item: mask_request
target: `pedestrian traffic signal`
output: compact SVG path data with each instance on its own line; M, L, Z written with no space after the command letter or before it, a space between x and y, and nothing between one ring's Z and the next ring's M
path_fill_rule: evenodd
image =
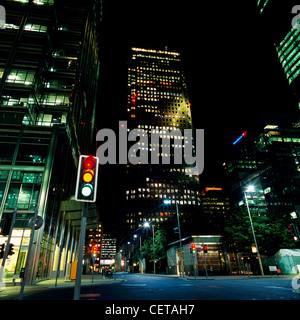
M97 188L98 172L99 160L97 157L86 155L81 155L79 159L78 171L77 176L75 195L75 201L91 202L96 202Z
M5 249L5 244L4 243L0 245L0 259L2 259L4 255Z
M12 255L16 253L13 251L14 249L14 244L10 244L9 246L9 250L8 255Z
M207 253L207 245L204 245L203 247L204 253Z

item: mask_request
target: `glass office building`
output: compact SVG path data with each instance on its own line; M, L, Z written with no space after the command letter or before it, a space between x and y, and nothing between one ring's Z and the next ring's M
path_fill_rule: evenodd
M300 51L298 46L300 39L300 21L297 22L292 20L297 18L297 13L292 13L293 7L299 4L293 0L284 1L257 0L257 6L266 26L269 30L271 36L280 62L285 75L293 93L294 93L297 98L299 108L300 110Z
M264 117L261 117L249 130L247 136L231 148L227 155L227 159L223 165L227 178L228 188L230 189L233 202L236 207L246 205L243 193L249 185L255 186L255 192L249 192L247 195L249 205L253 211L260 215L267 215L269 211L274 211L283 216L295 213L299 207L300 201L299 195L300 189L300 144L299 117L295 116L280 114L268 114ZM300 212L297 212L298 217Z
M76 255L76 242L79 236L78 223L80 208L73 200L77 162L80 154L95 152L95 120L97 87L99 71L98 44L98 29L101 18L101 1L94 1L14 0L3 2L6 13L4 28L0 30L0 204L0 218L2 230L9 213L17 206L18 210L11 241L15 246L15 254L6 259L5 272L5 280L17 278L26 261L30 231L28 220L32 217L36 207L44 222L42 227L36 231L31 259L31 270L27 280L32 283L38 278L49 278L59 265L63 273L67 261ZM7 236L0 234L0 243L5 243ZM91 224L96 219L90 218Z

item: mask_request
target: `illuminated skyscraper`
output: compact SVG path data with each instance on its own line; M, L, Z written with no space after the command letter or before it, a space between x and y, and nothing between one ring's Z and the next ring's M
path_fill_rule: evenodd
M128 131L135 129L140 130L149 137L147 146L140 141L137 145L140 153L157 152L161 164L142 164L132 165L129 160L126 170L126 175L124 184L126 201L126 224L130 230L134 230L142 226L143 222L148 221L158 224L176 214L175 204L177 203L182 222L188 221L189 217L196 216L200 207L200 194L198 188L199 179L198 175L189 174L191 169L185 163L179 164L174 164L174 149L183 147L185 142L184 129L192 129L191 108L187 92L187 88L180 58L180 53L166 50L158 50L139 48L131 48L131 56L128 68L128 90L127 109ZM162 159L167 156L163 147L170 147L170 164L162 164ZM153 143L150 137L153 132L160 135L159 143ZM176 136L171 132L177 129L181 131L182 137ZM162 204L165 199L171 199L171 205Z

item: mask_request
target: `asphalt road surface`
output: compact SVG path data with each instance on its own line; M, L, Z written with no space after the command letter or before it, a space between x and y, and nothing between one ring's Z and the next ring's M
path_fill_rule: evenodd
M80 300L180 300L279 300L300 300L300 289L296 289L292 287L292 278L273 278L251 279L190 280L182 278L173 278L143 275L133 274L119 274L118 277L124 281L111 284L92 285L88 286L82 286ZM24 296L24 300L73 300L74 287L68 287L66 288L52 288L37 290L28 293ZM2 297L2 299L14 299L13 296Z

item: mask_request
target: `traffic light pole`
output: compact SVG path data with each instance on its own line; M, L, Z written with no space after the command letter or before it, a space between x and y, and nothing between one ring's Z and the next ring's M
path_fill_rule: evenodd
M26 282L29 269L30 258L31 254L34 237L35 229L35 224L33 224L31 232L30 241L28 248L27 256L26 261L25 270L25 274L22 283L19 296L19 300L22 300ZM37 219L38 213L38 207L35 208L34 219L34 223Z
M205 269L205 273L207 279L208 277L207 267L206 260L206 254L204 249L203 249L204 259ZM203 244L203 248L204 248L204 242Z
M3 279L3 273L5 265L6 260L9 252L10 246L10 242L14 225L16 217L17 211L17 207L15 207L13 214L12 220L8 237L6 244L5 250L3 258L1 267L0 268L0 283L2 283Z
M76 272L76 276L74 292L74 296L73 300L80 300L81 279L82 267L83 256L83 252L85 241L86 228L87 220L87 215L88 203L84 202L82 210L81 228L80 235L79 250L77 268Z
M184 255L182 242L180 226L179 215L178 208L178 204L176 201L176 210L177 220L179 235L180 246L181 254L181 265L179 267L180 276L184 276Z

